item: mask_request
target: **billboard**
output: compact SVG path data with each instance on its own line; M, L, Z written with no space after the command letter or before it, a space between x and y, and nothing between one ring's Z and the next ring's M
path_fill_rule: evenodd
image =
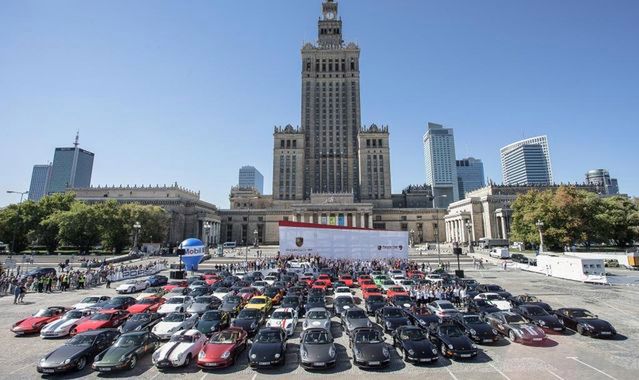
M279 226L279 233L280 251L282 255L317 255L322 257L340 259L367 260L393 258L408 259L408 231L393 231L377 230L331 225L326 225L280 221Z

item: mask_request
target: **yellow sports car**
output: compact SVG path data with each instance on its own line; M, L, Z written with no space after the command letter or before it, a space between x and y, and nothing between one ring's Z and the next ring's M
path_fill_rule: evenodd
M263 313L267 313L271 310L272 306L272 301L269 297L265 296L253 296L248 302L245 307L245 309L254 309L262 311Z

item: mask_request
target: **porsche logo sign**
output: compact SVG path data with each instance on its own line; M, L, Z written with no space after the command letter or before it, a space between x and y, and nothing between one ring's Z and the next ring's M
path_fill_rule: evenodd
M304 238L302 237L296 237L295 242L295 243L298 248L302 247L304 242Z

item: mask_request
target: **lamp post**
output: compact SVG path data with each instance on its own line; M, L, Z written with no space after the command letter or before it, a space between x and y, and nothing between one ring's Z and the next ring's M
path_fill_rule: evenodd
M410 231L410 240L409 245L414 248L414 231L412 228Z
M474 253L473 243L472 238L472 224L470 221L466 221L465 225L467 229L468 233L469 251L469 253Z
M206 221L203 226L205 233L205 245L207 248L208 249L210 245L210 239L211 223L208 221Z
M22 192L18 191L13 191L9 190L5 192L8 194L20 194L20 201L16 212L16 216L18 220L18 222L20 222L20 218L21 204L23 200L24 195L28 194L30 192L26 191ZM15 252L16 238L18 226L17 222L14 228L12 243L11 250L14 254L18 252Z
M141 228L141 224L137 221L136 221L133 226L134 230L135 230L134 241L134 248L136 254L138 251L138 242L139 232Z
M256 228L253 232L254 242L254 247L258 248L258 231Z
M544 222L540 220L538 220L535 224L538 230L540 237L539 253L542 253L544 248L543 232Z
M437 252L438 258L438 264L442 265L441 264L441 256L439 240L439 219L438 221L439 208L436 208L437 212L437 222L435 225L435 229L434 233L435 233ZM433 202L434 207L436 202L435 200L438 198L447 198L447 194L445 194L437 196L433 196L434 204Z

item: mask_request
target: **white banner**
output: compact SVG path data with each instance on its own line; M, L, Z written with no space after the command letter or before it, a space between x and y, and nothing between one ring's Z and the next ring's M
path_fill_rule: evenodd
M280 222L279 233L280 251L282 255L318 255L322 257L358 260L366 260L391 258L408 259L408 231L396 231L374 230L346 227L287 222Z

